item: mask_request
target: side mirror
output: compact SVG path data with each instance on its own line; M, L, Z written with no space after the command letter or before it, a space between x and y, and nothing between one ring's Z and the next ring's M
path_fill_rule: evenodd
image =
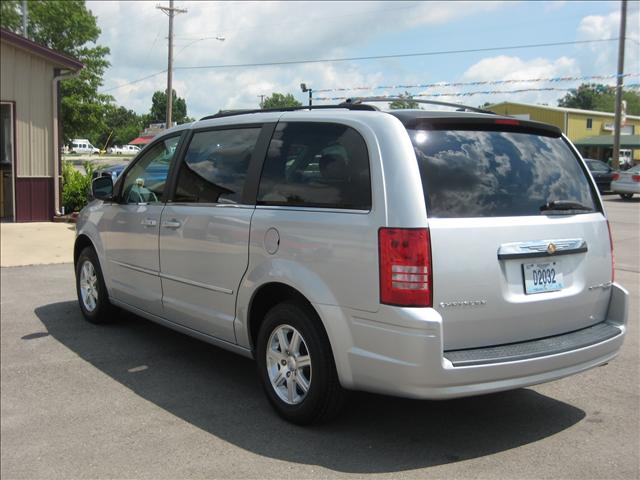
M105 201L109 201L113 199L113 180L110 175L108 176L101 176L94 179L92 183L92 194L94 198Z

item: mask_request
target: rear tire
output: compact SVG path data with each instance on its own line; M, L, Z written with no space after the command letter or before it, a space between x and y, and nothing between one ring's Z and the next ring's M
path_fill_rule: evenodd
M267 397L278 414L287 421L301 425L327 422L339 414L345 402L347 393L340 385L329 340L316 314L311 307L301 302L287 301L275 306L266 314L259 331L257 340L256 355L258 373Z
M624 200L628 200L632 199L633 195L632 193L622 193L618 195Z
M89 246L84 248L78 257L75 268L76 272L76 286L79 304L84 317L87 321L97 324L107 323L113 320L113 308L109 302L108 295L104 280L98 259L94 248Z

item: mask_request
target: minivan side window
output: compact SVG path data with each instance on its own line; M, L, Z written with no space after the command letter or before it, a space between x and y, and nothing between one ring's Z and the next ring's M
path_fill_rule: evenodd
M252 155L262 127L251 127L249 128L238 128L204 131L194 133L179 170L176 188L173 201L179 203L215 203L234 204L241 203L245 180Z
M144 203L152 203L161 201L166 184L170 163L175 153L180 138L180 134L162 140L151 146L124 176L121 198L123 203L131 204Z
M257 200L259 205L291 206L369 210L371 206L371 189L369 159L365 141L357 131L345 125L328 123L304 122L280 123L274 132L263 167Z

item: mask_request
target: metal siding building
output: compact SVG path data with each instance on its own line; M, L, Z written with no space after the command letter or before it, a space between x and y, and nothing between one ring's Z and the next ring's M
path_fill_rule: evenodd
M487 107L491 110L499 114L514 116L542 122L554 125L561 129L573 143L588 137L610 134L614 134L612 127L614 120L613 113L557 107L525 104L510 102L504 102ZM621 133L631 135L640 133L640 116L634 116L626 115L626 122ZM640 150L634 150L633 155L634 160L640 161Z
M59 131L57 127L57 91L55 79L62 69L74 72L83 68L82 63L5 30L0 30L0 101L2 108L2 145L0 163L0 216L5 220L28 221L42 221L51 220L59 205L59 190L54 187L54 176L60 175L59 156L55 151L56 140L53 135Z

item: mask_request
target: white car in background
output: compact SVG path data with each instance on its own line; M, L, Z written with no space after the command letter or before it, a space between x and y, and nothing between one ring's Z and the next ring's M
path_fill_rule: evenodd
M137 154L140 150L140 148L134 145L124 145L122 146L114 146L108 149L108 153L112 154L116 154L133 155Z
M626 200L630 200L634 194L640 194L640 165L636 165L628 170L624 171L615 172L611 184L611 190L615 193L619 194L622 199Z

